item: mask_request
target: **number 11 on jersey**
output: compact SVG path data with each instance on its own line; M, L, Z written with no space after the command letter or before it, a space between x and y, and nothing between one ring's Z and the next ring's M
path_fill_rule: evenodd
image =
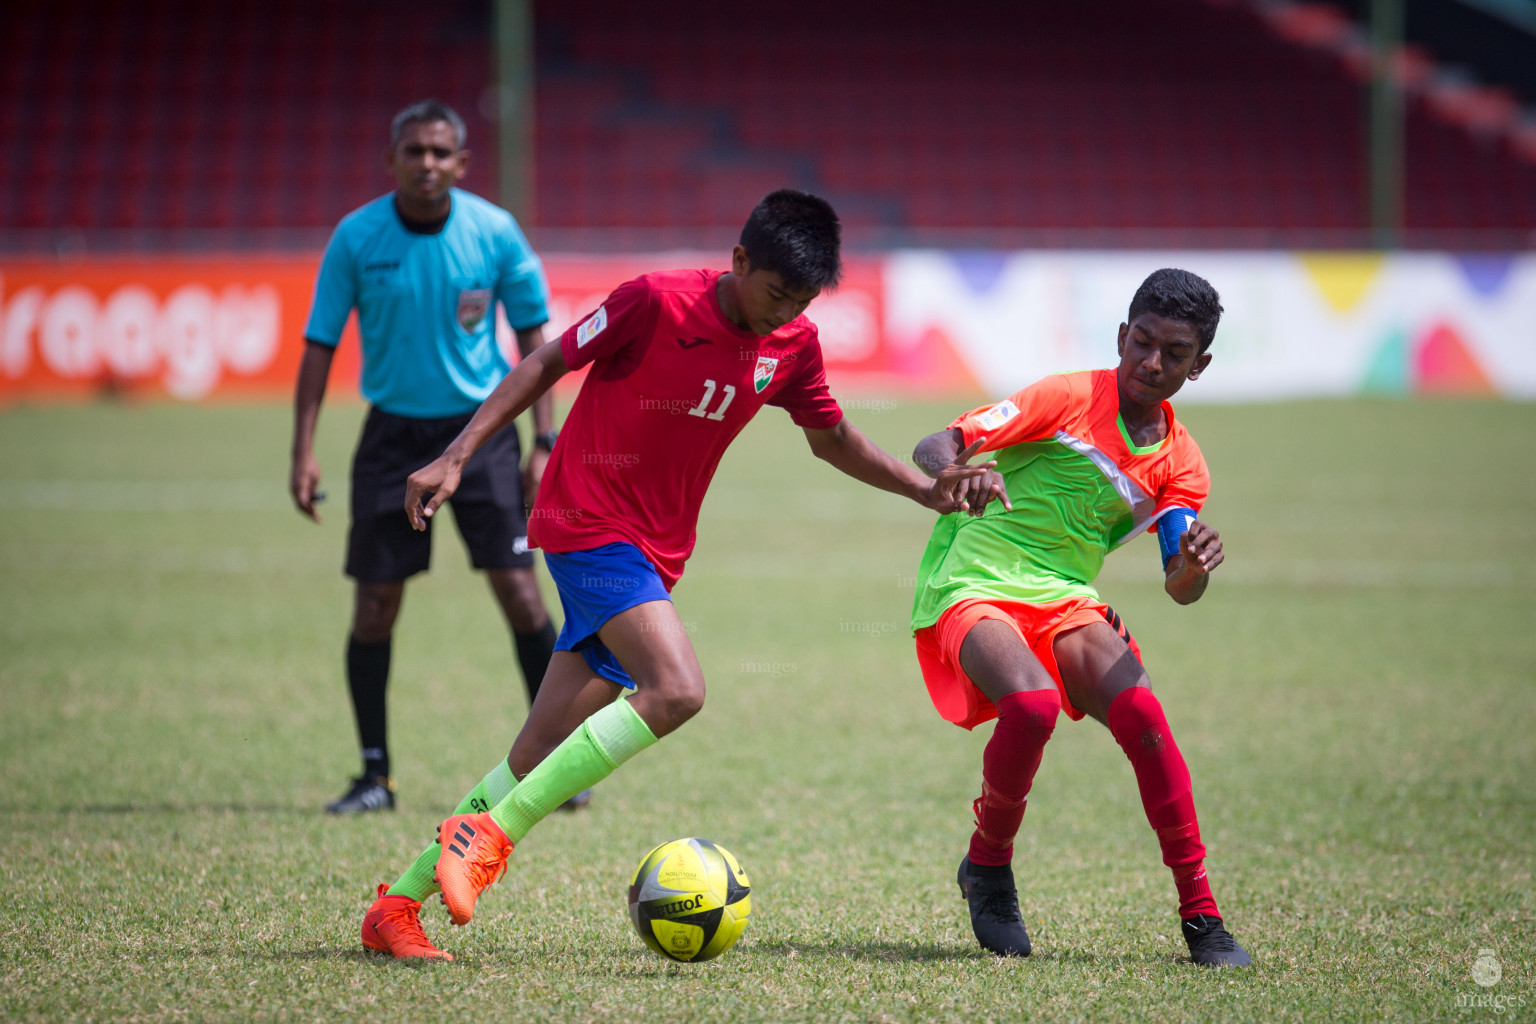
M725 385L722 401L717 409L713 413L706 412L707 408L714 396L717 386L716 382L711 379L705 379L705 394L696 406L688 410L688 415L702 417L715 421L721 421L734 398L737 389L732 385Z

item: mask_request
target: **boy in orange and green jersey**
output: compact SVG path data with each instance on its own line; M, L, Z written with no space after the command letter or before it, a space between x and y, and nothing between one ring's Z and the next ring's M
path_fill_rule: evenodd
M977 517L955 512L938 520L922 559L912 619L919 661L932 700L943 718L968 729L995 717L999 721L984 752L982 795L973 803L977 826L958 874L979 943L998 955L1029 955L1031 942L1020 916L1010 861L1031 783L1060 711L1077 721L1087 714L1107 725L1132 763L1147 816L1175 879L1184 934L1194 962L1212 966L1247 966L1250 958L1226 931L1208 882L1189 773L1135 649L1092 585L1108 553L1146 529L1159 532L1167 593L1181 605L1200 599L1223 555L1219 534L1196 516L1210 493L1204 458L1167 400L1206 368L1222 307L1212 285L1186 270L1158 270L1141 285L1119 330L1119 367L1049 376L1001 402L968 412L918 444L916 462L936 471L972 449L993 453L1008 496ZM980 476L966 485L979 503L990 480Z

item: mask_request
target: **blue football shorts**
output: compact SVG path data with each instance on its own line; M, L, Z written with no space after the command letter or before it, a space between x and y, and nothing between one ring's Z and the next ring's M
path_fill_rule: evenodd
M626 543L610 543L593 549L565 553L545 552L545 564L557 587L565 619L554 649L580 653L594 673L632 691L636 684L597 635L600 628L615 615L641 604L658 600L670 601L670 596L656 570L636 546Z

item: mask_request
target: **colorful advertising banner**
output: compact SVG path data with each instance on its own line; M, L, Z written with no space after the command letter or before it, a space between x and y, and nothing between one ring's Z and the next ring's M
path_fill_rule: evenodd
M937 335L962 357L989 394L1006 394L1050 372L1110 365L1115 360L1118 330L1137 287L1148 273L1161 267L1180 267L1205 276L1220 292L1225 311L1213 349L1214 361L1197 386L1182 391L1178 400L1221 402L1367 394L1491 394L1536 398L1536 256L1420 254L1193 252L981 252L910 251L893 253L884 263L887 343L898 352Z
M911 250L849 260L844 286L815 300L807 314L818 324L830 382L841 393L959 396L1006 394L1048 372L1108 365L1131 297L1144 275L1161 266L1187 267L1214 282L1226 307L1211 368L1180 400L1222 402L1366 394L1479 394L1536 399L1536 255L1195 252L960 252ZM285 398L292 392L318 259L312 256L0 261L0 402L126 394L187 400ZM647 270L722 264L722 253L668 253L618 256L551 255L546 261L553 292L547 337L553 337L600 304L612 287ZM332 395L355 394L359 345L350 325L333 368ZM502 347L513 348L512 332L498 315Z

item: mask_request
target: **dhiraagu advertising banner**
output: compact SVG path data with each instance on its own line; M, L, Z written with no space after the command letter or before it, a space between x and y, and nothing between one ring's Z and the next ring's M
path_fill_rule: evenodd
M979 251L901 250L848 257L844 286L815 299L807 313L819 326L829 381L838 394L964 396L1004 395L1050 372L1107 365L1114 361L1117 331L1140 280L1160 266L1184 267L1211 279L1226 306L1211 368L1179 401L1234 402L1316 396L1462 394L1536 398L1536 254L1332 253L1181 251ZM318 254L0 260L0 401L138 394L188 401L291 396ZM644 271L726 264L726 253L671 253L612 255L551 254L544 257L552 289L548 338L596 307L615 286ZM332 381L334 396L356 388L356 326L348 326ZM498 317L503 348L513 349L512 330Z

